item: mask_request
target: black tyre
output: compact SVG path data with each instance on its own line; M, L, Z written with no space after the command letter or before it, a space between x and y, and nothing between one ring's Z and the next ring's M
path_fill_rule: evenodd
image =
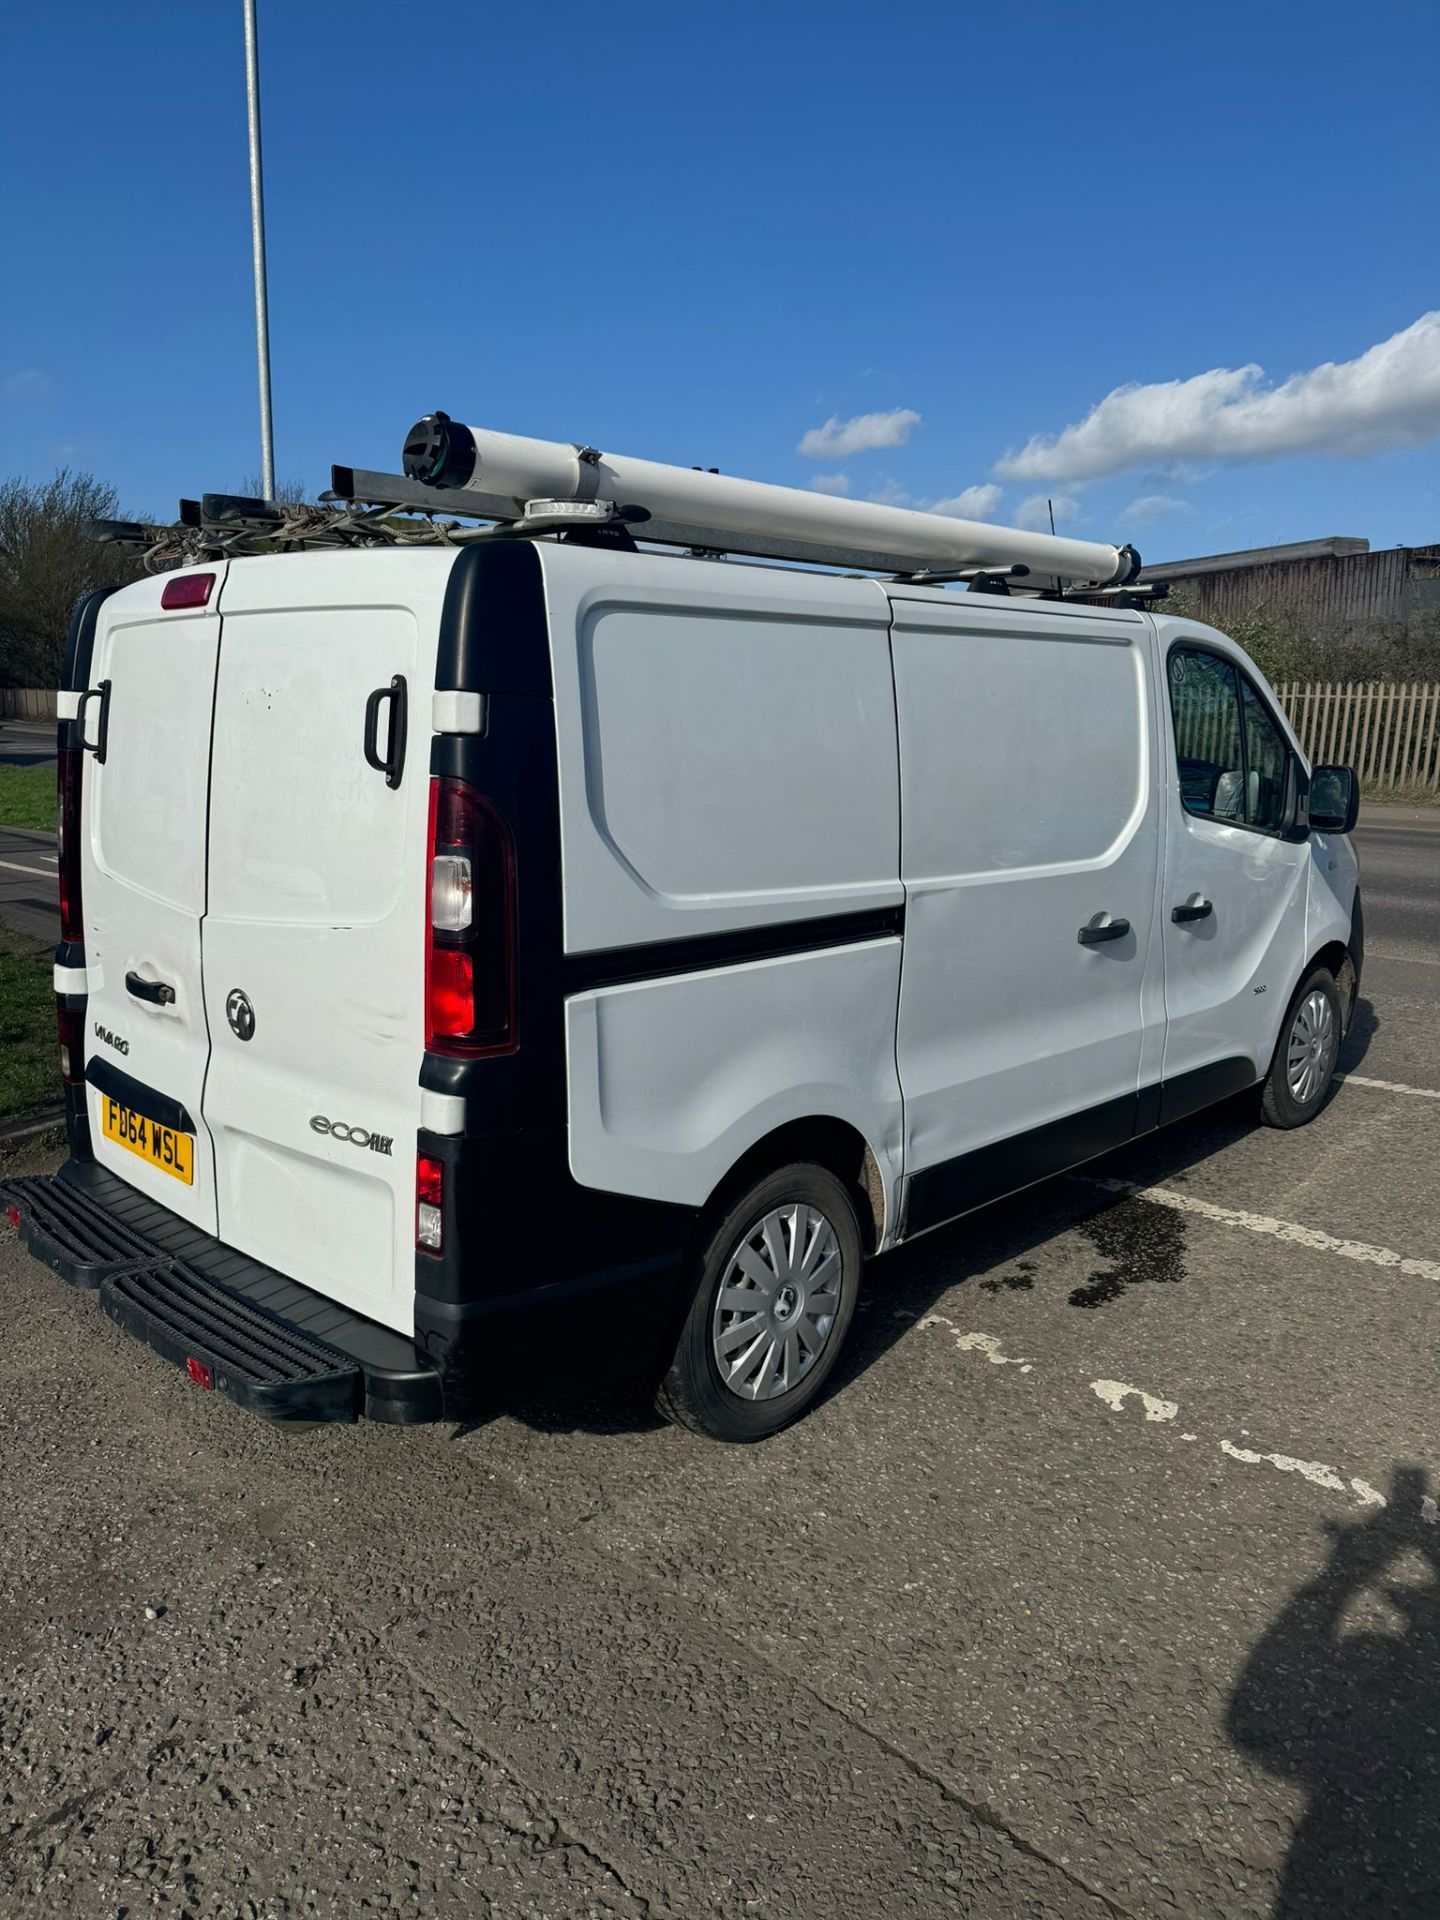
M1308 1123L1321 1110L1333 1077L1343 1035L1344 1011L1335 979L1325 968L1316 968L1301 984L1287 1010L1270 1068L1262 1085L1261 1104L1263 1120L1273 1127L1292 1128Z
M738 1196L723 1200L702 1227L695 1292L672 1361L657 1393L656 1409L679 1426L721 1441L751 1442L766 1438L799 1417L813 1403L835 1363L853 1316L864 1256L854 1204L842 1183L819 1164L797 1163L776 1171Z

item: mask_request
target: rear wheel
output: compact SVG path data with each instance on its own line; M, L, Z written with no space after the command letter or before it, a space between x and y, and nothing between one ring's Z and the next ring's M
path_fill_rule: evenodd
M704 1230L695 1295L656 1401L657 1409L677 1424L716 1439L741 1443L763 1439L797 1418L814 1402L835 1362L853 1316L863 1256L855 1207L840 1180L818 1164L798 1163L779 1170L718 1207Z
M1307 1123L1319 1112L1333 1078L1343 1033L1343 1009L1334 977L1324 968L1316 968L1302 983L1288 1009L1269 1072L1262 1086L1262 1114L1268 1125L1290 1129Z

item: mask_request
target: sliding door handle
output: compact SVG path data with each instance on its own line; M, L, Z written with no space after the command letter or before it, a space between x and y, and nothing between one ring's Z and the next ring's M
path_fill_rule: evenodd
M1213 905L1209 900L1196 895L1190 901L1173 907L1171 915L1172 922L1181 924L1203 920L1213 914Z
M1100 915L1095 921L1080 928L1077 936L1080 944L1090 946L1122 939L1131 932L1130 922L1123 918L1112 919L1107 915Z

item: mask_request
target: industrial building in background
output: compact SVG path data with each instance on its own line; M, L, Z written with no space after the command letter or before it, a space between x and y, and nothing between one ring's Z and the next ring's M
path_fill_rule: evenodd
M1254 611L1304 620L1317 629L1347 627L1370 621L1391 622L1440 615L1440 544L1372 550L1364 538L1336 536L1144 566L1140 579L1146 583L1164 583L1194 617L1222 627Z

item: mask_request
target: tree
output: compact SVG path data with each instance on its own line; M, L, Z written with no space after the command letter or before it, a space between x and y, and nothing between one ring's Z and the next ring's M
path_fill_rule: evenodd
M124 584L142 572L137 556L123 549L99 544L86 531L92 520L118 517L116 491L91 475L61 467L47 483L33 483L17 477L0 482L0 684L57 687L71 609L79 595L94 587Z
M278 480L275 487L274 500L276 505L300 505L308 503L311 498L310 492L303 481L291 478ZM250 475L245 477L235 489L237 495L244 498L258 499L263 497L263 481L259 475Z
M1440 678L1440 617L1430 612L1405 618L1377 616L1314 623L1292 610L1257 604L1235 615L1210 619L1243 647L1272 683L1288 681L1426 681ZM1183 617L1205 618L1182 592L1169 597L1157 610Z

